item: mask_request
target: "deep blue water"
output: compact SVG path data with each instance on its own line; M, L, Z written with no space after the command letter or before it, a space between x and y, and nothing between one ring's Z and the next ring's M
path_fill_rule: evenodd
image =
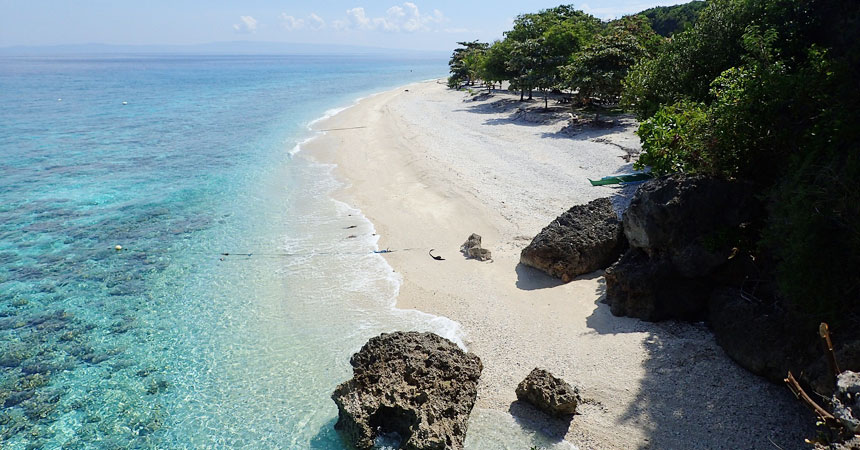
M397 328L452 330L454 325L444 319L392 309L398 281L375 250L372 226L356 211L327 197L338 186L327 167L289 156L295 144L312 135L306 125L329 109L347 105L357 97L412 81L445 76L445 61L338 56L132 56L126 57L0 58L0 406L0 447L5 448L342 448L331 426L337 411L328 397L335 385L349 377L348 357L370 336ZM345 240L344 227L358 225L359 239ZM250 256L220 255L235 252L254 253Z

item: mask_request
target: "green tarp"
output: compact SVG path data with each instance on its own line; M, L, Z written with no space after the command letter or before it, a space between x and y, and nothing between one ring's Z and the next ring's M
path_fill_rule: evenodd
M631 182L642 181L652 178L651 173L636 173L634 174L611 176L604 177L598 180L589 180L592 186L599 186Z

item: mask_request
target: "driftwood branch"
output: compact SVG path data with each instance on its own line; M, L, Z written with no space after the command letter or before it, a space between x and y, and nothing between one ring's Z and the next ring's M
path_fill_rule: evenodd
M841 428L840 422L830 413L814 401L803 389L790 371L789 371L785 382L794 395L809 407L829 426L835 428Z
M831 340L828 324L823 322L819 325L819 334L822 340L827 358L828 365L835 380L841 372L838 366L833 344Z

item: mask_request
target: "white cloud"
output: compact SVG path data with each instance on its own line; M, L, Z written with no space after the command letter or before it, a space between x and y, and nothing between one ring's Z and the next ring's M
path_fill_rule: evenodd
M285 13L282 13L280 16L281 22L282 20L283 27L290 31L304 29L305 27L305 21L302 19L298 19Z
M376 30L392 32L407 32L428 31L432 30L434 25L440 24L449 21L442 12L437 9L428 14L421 13L417 5L411 2L406 2L401 5L396 5L389 8L384 16L376 17L369 17L363 7L356 7L346 11L347 19L333 22L334 28L342 30Z
M279 17L282 23L283 27L289 31L306 29L315 30L320 30L324 28L326 24L325 20L313 12L305 19L295 17L282 12Z
M256 19L251 16L240 16L240 23L233 25L233 29L237 32L242 33L252 33L256 32L258 23Z
M314 13L311 13L307 20L308 27L314 30L319 30L325 28L325 21L321 17Z

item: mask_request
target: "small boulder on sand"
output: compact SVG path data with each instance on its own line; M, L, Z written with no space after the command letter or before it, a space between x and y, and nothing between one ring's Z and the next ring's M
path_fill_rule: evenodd
M481 245L482 239L480 235L473 233L461 247L461 251L467 258L474 259L481 261L487 261L493 259L490 250L482 248Z
M574 414L581 399L577 388L573 387L563 380L554 376L546 370L536 368L516 387L516 395L519 400L533 405L539 410L555 417L559 417Z
M627 245L621 223L608 198L600 198L583 205L574 206L558 217L541 231L521 253L520 263L541 270L554 277L561 278L563 282L569 282L578 276L606 268L617 260Z

